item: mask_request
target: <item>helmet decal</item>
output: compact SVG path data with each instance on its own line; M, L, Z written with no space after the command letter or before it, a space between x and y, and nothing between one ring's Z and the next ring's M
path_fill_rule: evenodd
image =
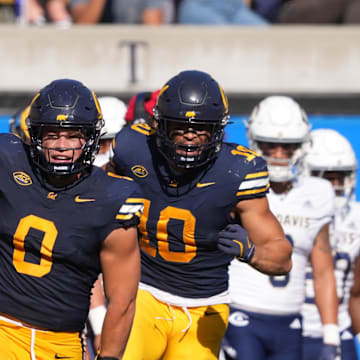
M169 88L169 85L166 85L162 87L160 91L157 98L156 105L158 104L158 100L161 95Z
M219 84L219 87L222 98L225 109L226 107L226 112L228 112L228 101L226 96L221 86Z
M68 115L64 114L59 114L58 116L57 114L56 120L59 121L66 121L68 117Z
M95 103L96 107L98 111L98 118L101 119L103 117L101 108L97 97L94 91L90 92L92 93L93 99Z

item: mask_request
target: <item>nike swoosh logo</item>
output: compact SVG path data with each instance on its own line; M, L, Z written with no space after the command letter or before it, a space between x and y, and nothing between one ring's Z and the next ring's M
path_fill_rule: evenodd
M71 359L71 357L66 357L68 356L63 357L65 356L60 356L56 354L55 355L55 359Z
M210 186L215 184L217 182L211 182L207 183L198 183L197 182L196 187L200 188Z
M219 312L210 312L206 311L204 314L206 315L204 316L218 315L219 315Z
M75 197L75 202L80 203L89 202L93 202L97 200L95 199L81 198L78 196Z

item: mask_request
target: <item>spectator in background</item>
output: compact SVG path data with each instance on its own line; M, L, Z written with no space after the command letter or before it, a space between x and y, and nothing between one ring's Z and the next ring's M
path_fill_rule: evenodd
M15 21L15 16L14 5L12 0L0 0L0 23L14 23Z
M311 147L305 158L305 165L308 175L323 177L331 182L336 194L336 210L335 217L330 228L330 241L332 246L339 301L339 312L338 319L341 343L341 360L356 360L357 356L353 336L354 332L360 339L360 228L359 224L360 212L360 205L354 198L356 180L357 160L353 149L349 141L337 131L330 129L318 129L311 132ZM314 283L311 268L307 266L307 276L306 297L302 312L303 320L303 360L318 360L322 345L323 329L321 325L320 315L314 304ZM350 316L349 310L353 311Z
M30 24L37 25L43 25L46 23L52 23L61 27L67 27L71 26L72 22L71 17L67 9L67 0L27 0L26 5L24 10L25 14L26 21Z
M138 24L157 25L170 22L169 8L173 5L171 0L87 0L70 0L69 5L69 9L75 23L80 24L108 23Z
M271 22L285 24L287 23L308 24L342 23L347 24L360 22L360 1L356 0L253 0L252 5L253 9L258 13L263 16Z
M360 23L360 1L356 0L291 0L284 3L279 10L278 17L278 22L282 23Z
M109 96L101 97L98 98L100 106L102 111L105 124L102 130L99 143L100 148L95 160L94 165L101 167L109 162L110 158L112 155L111 144L112 140L115 136L121 129L126 123L125 119L124 119L126 111L126 104L121 100L115 97Z
M182 24L215 25L263 25L267 24L266 20L251 10L244 0L206 0L208 1L200 0L182 0L179 5L178 10L178 22Z
M278 12L280 8L286 0L252 0L251 4L254 11L268 21L272 23L277 22Z

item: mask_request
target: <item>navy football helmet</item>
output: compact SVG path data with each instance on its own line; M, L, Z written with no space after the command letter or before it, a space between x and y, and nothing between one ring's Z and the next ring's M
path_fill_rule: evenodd
M30 136L31 146L31 157L34 164L47 173L54 175L65 175L78 173L83 171L91 166L95 158L99 148L99 144L100 133L104 123L101 110L97 99L95 93L91 91L80 82L69 79L60 79L52 82L41 90L32 101L28 121L28 128ZM79 159L71 163L58 164L53 164L47 161L44 154L44 150L47 151L50 149L44 149L42 142L42 132L45 127L75 128L81 130L85 137L86 141L83 147L83 151Z
M221 87L209 74L199 71L184 71L170 79L160 91L154 110L154 118L157 123L157 146L160 152L170 164L176 167L183 168L192 168L202 166L215 158L220 149L224 135L224 129L229 118L228 104L227 99ZM210 139L205 145L188 145L175 143L169 136L169 127L175 123L196 127L203 126L210 130ZM189 155L195 152L199 155Z

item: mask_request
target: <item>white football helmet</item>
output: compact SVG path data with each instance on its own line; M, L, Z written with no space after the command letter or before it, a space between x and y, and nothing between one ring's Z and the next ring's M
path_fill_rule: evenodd
M100 139L111 139L123 128L126 123L125 119L125 115L127 110L126 104L121 100L115 97L109 96L105 96L103 97L99 97L98 100L102 111L105 124L102 130L102 133Z
M269 96L261 101L253 110L248 120L245 124L250 147L261 155L268 162L269 176L271 181L276 182L290 181L296 177L302 170L302 163L309 140L311 127L305 112L295 100L286 96ZM274 159L263 154L259 146L259 142L290 144L298 144L298 147L289 159ZM278 164L272 166L272 162Z
M102 111L103 117L105 124L103 128L100 136L100 140L109 140L113 139L118 132L126 125L125 115L127 110L127 107L123 101L115 97L109 96L99 97L98 100ZM108 151L103 153L98 153L93 164L100 167L109 162L113 155L112 147Z
M334 171L341 172L343 171L348 173L345 177L344 182L344 186L334 186L334 190L342 191L343 195L341 197L337 197L337 204L341 206L345 205L354 195L356 183L357 159L351 143L342 135L338 132L332 129L319 129L311 131L311 146L305 158L305 169L307 174L311 175L313 171L319 172L319 176L323 176L325 171Z

